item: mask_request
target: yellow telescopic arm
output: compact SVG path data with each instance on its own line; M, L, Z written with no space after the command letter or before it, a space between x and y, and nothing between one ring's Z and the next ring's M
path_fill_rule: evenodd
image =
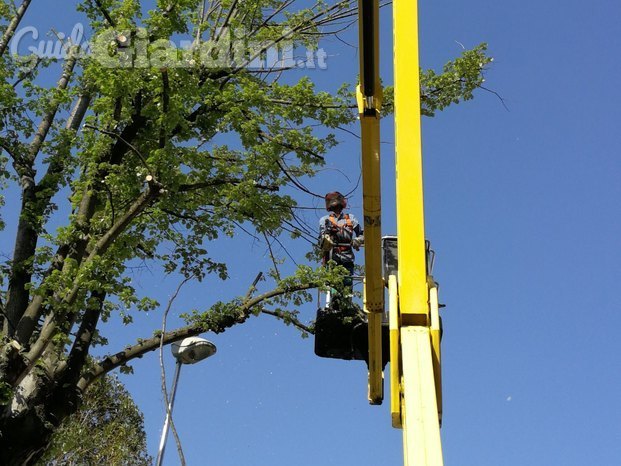
M441 466L443 462L440 433L441 400L440 357L440 327L436 284L428 274L426 258L421 135L418 30L417 0L393 0L394 45L396 186L398 255L398 270L397 285L391 287L391 302L398 301L399 317L391 316L391 366L398 365L399 369L392 367L391 392L392 401L391 406L393 425L403 427L404 447L404 462L406 466Z
M361 128L363 199L364 231L365 241L365 266L364 307L368 314L369 348L369 401L373 404L381 404L383 397L383 382L381 344L381 326L384 307L384 286L382 276L381 247L381 206L380 183L380 110L382 93L379 78L379 7L378 0L359 0L360 84L357 89L357 97Z

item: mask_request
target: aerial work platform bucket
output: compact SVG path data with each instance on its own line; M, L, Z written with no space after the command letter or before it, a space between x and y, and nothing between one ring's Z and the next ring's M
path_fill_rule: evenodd
M315 354L321 357L348 360L363 360L368 363L368 325L365 317L359 306L352 302L350 298L334 297L331 301L329 307L318 309L315 324ZM387 364L389 356L389 336L388 323L382 329L385 345L383 353L383 367Z

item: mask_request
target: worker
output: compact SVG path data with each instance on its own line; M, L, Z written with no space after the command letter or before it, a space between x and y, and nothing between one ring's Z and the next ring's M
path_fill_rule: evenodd
M347 206L347 199L339 192L334 192L330 192L325 195L325 207L330 213L324 216L320 219L320 226L319 245L323 253L323 260L324 264L331 260L347 269L349 276L344 281L344 285L351 288L352 284L352 276L354 272L354 253L352 249L359 250L360 246L364 244L364 238L362 229L360 225L353 215L342 213Z

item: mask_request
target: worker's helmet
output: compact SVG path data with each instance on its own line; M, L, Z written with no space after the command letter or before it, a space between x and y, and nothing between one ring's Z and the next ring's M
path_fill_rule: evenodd
M325 200L326 210L330 211L334 211L339 205L341 209L345 209L347 205L347 201L345 197L340 192L336 191L334 192L330 192L325 195Z

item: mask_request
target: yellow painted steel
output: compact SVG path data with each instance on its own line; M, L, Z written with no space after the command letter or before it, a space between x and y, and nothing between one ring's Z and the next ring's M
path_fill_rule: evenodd
M393 427L403 427L405 464L415 466L439 466L443 464L439 429L441 420L440 325L438 309L437 287L432 277L427 277L426 250L425 246L418 48L417 2L413 0L393 0L395 95L396 187L398 252L398 273L388 277L391 390L391 415ZM360 48L360 84L356 90L361 126L364 228L365 234L365 265L364 306L369 322L369 399L372 404L380 404L383 397L381 326L384 305L384 283L382 279L381 245L380 150L379 112L381 103L381 88L379 82L379 58L378 35L379 13L378 0L359 0Z
M369 355L368 368L368 399L371 404L377 405L382 403L384 394L383 382L382 357L382 321L383 313L376 313L367 313L368 325ZM366 285L364 290L366 302Z
M432 357L438 414L440 425L442 421L442 389L441 366L441 326L439 312L438 286L430 275L428 278L429 288L430 325L430 329L432 352Z
M369 363L369 389L368 396L371 404L381 404L383 397L383 385L381 327L384 308L384 285L382 277L381 244L380 145L380 110L382 95L379 77L379 0L359 0L360 84L357 89L357 97L361 127L362 171L365 256L364 308L368 315Z
M406 466L438 466L443 465L440 432L442 394L441 389L440 330L437 288L433 278L427 276L424 215L422 154L420 112L420 94L417 2L413 0L393 0L395 107L396 183L398 256L398 275L397 284L399 317L391 317L391 323L396 320L401 330L397 333L391 331L391 364L400 362L399 373L393 375L391 366L391 378L400 381L400 388L391 386L391 396L399 400L391 400L391 407L393 426L397 418L403 427L404 449L404 459ZM399 417L392 409L401 407Z
M379 111L374 110L375 116L360 115L361 128L362 154L363 211L364 219L364 230L365 246L364 250L365 262L365 309L370 313L383 313L384 307L384 286L382 276L381 243L381 208L380 185L380 155L379 150L380 142Z
M389 306L388 305L389 319L390 349L390 403L392 426L398 428L402 428L401 409L401 356L400 339L399 335L400 331L400 327L398 307L398 298L397 275L389 275L388 280Z
M396 174L398 257L399 268L398 273L400 310L403 325L429 325L425 241L421 142L418 37L417 2L412 0L393 0L394 47L394 81Z
M403 355L403 408L404 462L405 466L443 466L443 461L440 434L440 424L438 420L435 385L434 383L432 355L429 328L420 326L408 326L401 329L401 340Z
M384 304L384 288L381 273L382 269L381 254L381 224L379 146L379 117L361 115L362 137L363 196L365 251L364 309L368 317L369 363L368 383L369 387L368 397L371 404L381 404L383 397L383 385L381 328Z

